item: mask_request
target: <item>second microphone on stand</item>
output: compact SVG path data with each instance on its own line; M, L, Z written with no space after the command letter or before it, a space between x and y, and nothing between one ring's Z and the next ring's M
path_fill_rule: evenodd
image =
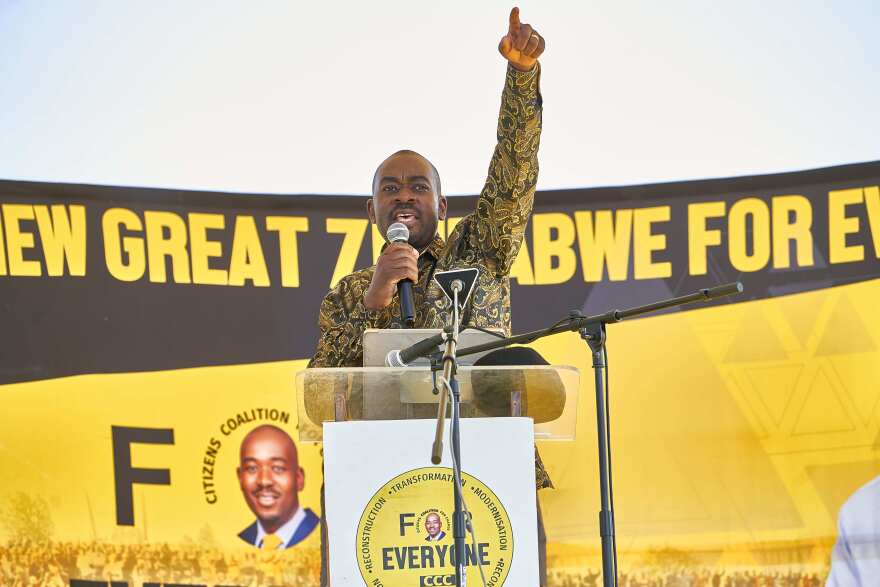
M413 295L412 289L413 285L412 281L408 279L404 279L397 283L398 292L400 304L401 322L405 327L410 328L414 327L415 317ZM401 242L408 243L409 235L409 230L407 226L400 222L389 225L386 235L387 241L390 243Z

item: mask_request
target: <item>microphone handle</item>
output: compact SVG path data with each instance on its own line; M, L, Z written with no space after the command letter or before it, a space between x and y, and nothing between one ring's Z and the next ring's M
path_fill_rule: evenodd
M412 287L412 280L406 279L397 283L400 302L401 319L404 325L408 328L413 328L415 317Z

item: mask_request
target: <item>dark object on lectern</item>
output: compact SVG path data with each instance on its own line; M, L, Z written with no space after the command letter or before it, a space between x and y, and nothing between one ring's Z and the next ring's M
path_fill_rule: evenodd
M547 369L526 370L513 371L499 370L480 371L476 370L470 372L474 406L481 415L497 417L510 413L511 393L518 392L521 404L521 412L532 416L539 422L553 421L562 415L566 399L563 383L555 371ZM527 366L546 366L550 365L538 352L528 347L514 346L495 350L480 358L474 363L474 367ZM539 399L539 404L529 406L530 391L537 394L534 399ZM559 393L547 392L558 388Z

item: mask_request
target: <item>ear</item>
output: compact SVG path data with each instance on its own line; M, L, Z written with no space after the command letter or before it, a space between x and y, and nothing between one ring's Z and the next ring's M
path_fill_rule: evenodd
M440 195L438 203L438 220L445 220L447 212L447 200L444 196Z
M304 487L305 475L303 467L298 467L296 479L297 487L297 492L302 491Z
M371 197L367 199L366 205L368 217L371 223L376 224L375 212L373 204L373 198Z

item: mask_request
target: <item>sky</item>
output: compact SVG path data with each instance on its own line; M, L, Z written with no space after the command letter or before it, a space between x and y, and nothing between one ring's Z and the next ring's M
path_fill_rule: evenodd
M512 3L489 0L339 2L114 0L0 0L0 178L7 179L289 194L367 194L375 166L392 152L405 147L422 152L438 166L446 194L474 194L482 187L492 150L506 63L497 51ZM880 159L880 49L877 42L880 6L876 1L591 1L532 0L520 2L521 16L546 38L541 83L544 107L539 190L630 184L780 172Z

